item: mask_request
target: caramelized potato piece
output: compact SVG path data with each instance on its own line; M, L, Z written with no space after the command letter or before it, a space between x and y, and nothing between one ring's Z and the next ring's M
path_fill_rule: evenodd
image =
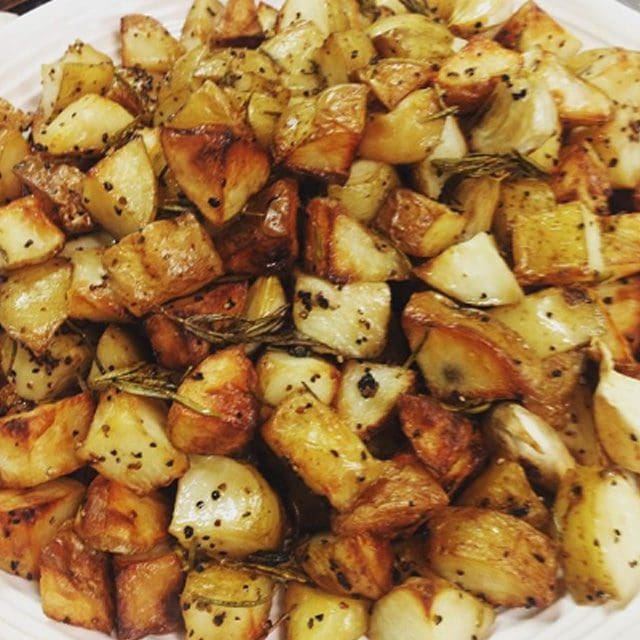
M94 403L90 393L83 393L48 404L41 404L30 411L0 418L0 458L4 459L0 471L0 486L14 488L32 487L47 481L70 473L83 466L83 462L76 452L78 443L85 437L92 419L94 408Z
M138 14L129 14L122 17L120 23L120 42L122 63L126 67L138 67L151 72L165 72L170 70L176 60L183 52L181 45L170 34L161 23L151 16Z
M640 222L640 213L618 214L610 218L597 218L600 232L601 246L606 276L617 278L635 274L640 271L640 261L638 257Z
M192 214L183 214L176 218L156 221L146 226L142 231L130 234L104 252L103 262L115 291L127 307L138 318L156 307L178 296L192 293L223 273L221 260L214 247L210 237Z
M359 12L359 5L353 0L319 0L311 5L303 0L285 0L279 14L277 27L280 33L291 25L303 21L313 21L314 24L326 37L335 32L340 32L351 29L355 29L365 25L360 23L362 17Z
M329 85L334 85L348 83L353 72L369 64L370 60L376 56L376 52L371 41L364 31L355 29L330 33L323 45L316 54L316 60L324 77Z
M263 38L262 28L259 21L254 0L228 0L219 21L217 21L216 29L212 39L217 46L240 46L251 47L257 45Z
M82 499L84 487L80 482L67 478L59 478L29 489L0 489L0 525L5 533L0 540L0 569L31 580L39 578L40 557L42 549L53 539L61 525L74 515Z
M633 351L637 352L640 347L640 277L636 277L604 283L598 286L597 291L598 297L605 307L614 325L630 346Z
M4 125L0 125L0 204L8 203L13 200L20 197L22 193L20 177L14 174L13 169L16 165L28 157L30 148L19 129ZM2 103L0 103L0 121L1 123L2 113L1 109Z
M42 550L40 561L40 594L44 613L50 618L70 624L111 634L114 624L114 608L111 593L111 585L108 556L88 546L74 531L70 522L59 529L56 535Z
M75 530L93 549L118 554L131 554L149 551L167 538L167 529L170 519L170 508L165 498L159 492L153 492L141 497L122 484L98 475L90 484L83 504L76 515Z
M208 44L224 11L224 5L218 0L194 0L188 11L181 30L180 44L188 51L197 48L202 45Z

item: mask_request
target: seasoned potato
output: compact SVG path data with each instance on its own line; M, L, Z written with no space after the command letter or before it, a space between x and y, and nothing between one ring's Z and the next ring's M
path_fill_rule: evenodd
M447 21L449 27L454 34L462 38L467 38L484 31L500 25L509 17L512 9L510 2L503 0L490 0L486 2L480 2L476 0L459 0L453 3L453 7Z
M274 36L276 32L276 28L279 15L279 11L274 7L265 2L260 1L257 5L256 10L258 21L259 21L263 32L266 38L270 38Z
M246 302L244 310L244 317L250 320L258 319L266 316L272 313L287 303L286 297L283 286L278 278L274 276L262 276L257 278L247 291Z
M276 550L282 542L284 533L284 514L278 497L254 466L221 456L192 456L190 469L178 480L178 490L169 531L186 549L194 546L211 555L221 554L239 558L258 551Z
M271 605L273 582L267 577L244 570L220 565L209 566L199 566L197 570L189 573L180 600L183 618L188 636L210 640L227 640L231 638L242 638L248 640L259 640L268 629L267 622Z
M311 6L303 0L286 0L279 13L278 24L278 32L282 31L291 25L306 20L312 21L321 32L326 36L334 32L339 32L359 27L361 18L357 3L353 0L319 0Z
M19 130L8 126L0 126L0 204L5 204L17 198L21 195L21 181L14 173L12 168L25 159L28 155L30 150L27 142L24 138Z
M284 608L289 614L286 625L285 640L332 640L338 637L342 640L358 640L367 630L369 617L368 612L368 605L366 601L332 595L321 590L297 583L291 582L287 585L284 601Z
M556 550L553 541L526 523L512 516L493 511L471 507L446 507L432 513L428 519L429 535L427 543L427 556L435 573L486 599L491 604L510 607L546 607L557 598L557 569Z
M638 256L640 221L640 214L635 213L617 215L610 218L599 217L596 221L598 225L600 233L599 237L600 241L605 275L610 278L620 278L640 272L640 262Z
M267 350L256 363L257 383L257 395L264 404L274 407L280 404L288 395L302 391L307 387L325 404L330 405L338 391L341 376L339 370L328 361L316 356L297 357L284 351L274 350Z
M369 64L370 60L376 56L376 51L366 33L357 29L331 32L316 55L316 61L319 65L320 71L326 80L328 85L332 85L348 83L353 72Z
M204 44L208 44L224 11L224 5L218 0L194 0L189 9L182 27L180 41L183 47L188 51L196 48Z
M93 384L96 379L108 372L128 367L145 361L147 354L144 346L139 339L131 330L112 324L107 327L99 339L96 349L95 358L87 380L89 385Z
M262 429L262 437L276 454L287 459L293 468L314 492L326 496L332 506L341 511L347 510L361 492L375 481L382 471L383 465L372 457L360 440L332 409L323 404L308 391L286 397Z
M337 285L313 276L300 274L296 280L293 308L293 318L297 329L312 338L336 350L344 356L358 358L376 357L384 348L390 314L390 289L386 283L355 283L344 285Z
M296 555L303 569L318 587L335 595L359 596L375 600L381 597L392 588L393 557L390 543L374 537L367 533L361 533L350 536L338 536L331 534L319 534L313 537L296 550Z
M193 201L203 215L215 225L222 225L240 212L251 196L259 191L266 183L269 173L269 163L267 155L255 142L238 136L229 127L211 125L192 130L163 129L161 135L162 146L170 167L186 196Z
M216 25L216 29L212 39L217 46L240 46L252 47L259 43L263 37L262 28L258 18L254 0L229 0L226 4L224 11Z
M463 216L455 212L445 205L409 189L397 188L392 191L378 212L375 221L375 226L387 234L398 247L409 255L419 257L433 257L452 244L463 230L466 224Z
M336 400L336 408L341 418L349 425L350 429L364 439L368 437L377 429L384 425L392 414L397 402L401 395L412 391L416 381L415 373L409 368L367 362L349 361L344 368Z
M347 536L365 532L384 538L390 538L409 533L423 522L426 516L431 510L448 504L448 497L433 475L414 456L403 454L383 464L382 472L375 482L361 493L348 511L334 515L332 519L332 528L337 534Z
M640 347L640 278L636 277L610 282L606 282L598 286L597 293L613 323L619 332L629 344L635 353Z
M464 232L461 236L461 240L469 240L478 234L490 231L500 198L501 186L501 181L492 177L462 179L453 192L452 198L459 204L466 221Z
M0 540L0 569L31 580L39 578L39 570L41 550L51 541L62 524L75 514L84 492L84 486L77 481L67 478L59 478L29 489L0 489L0 524L5 533Z
M409 439L418 457L435 476L448 493L453 493L478 466L482 460L484 452L480 434L468 418L461 414L448 411L440 406L438 402L427 396L419 395L403 395L398 403L403 432Z
M0 456L4 460L0 472L0 486L14 488L31 487L74 471L84 465L76 451L78 443L82 441L88 430L94 412L94 403L89 393L83 393L48 404L41 404L30 411L0 418Z
M326 198L315 198L309 202L307 209L305 264L307 271L336 283L362 282L382 282L390 280L406 280L409 276L410 265L406 257L384 238L350 216L340 201Z
M134 14L129 14L122 17L120 23L120 36L121 54L123 65L127 67L139 67L152 72L166 72L172 67L174 62L182 53L182 47L157 20L148 15Z
M114 624L114 608L111 593L111 585L108 556L92 548L75 533L70 522L62 526L54 537L42 550L40 561L40 579L39 586L43 612L50 618L70 624L111 634Z
M22 343L37 355L43 354L59 327L67 319L68 311L66 298L72 276L72 267L66 260L55 258L41 264L25 267L11 272L0 286L0 325L12 337Z
M220 275L224 268L209 236L191 213L172 219L160 220L147 225L142 231L130 234L103 253L103 262L113 288L122 301L135 316L139 317L156 307L178 296L192 293Z
M554 522L561 550L562 567L569 592L579 604L596 604L610 599L617 600L621 604L628 602L635 596L640 588L640 579L637 568L640 557L640 549L637 538L633 533L638 522L638 506L640 497L635 479L621 471L599 467L577 467L566 474L560 485L553 510Z
M102 392L88 433L78 452L80 458L93 466L102 476L121 483L142 496L156 488L170 484L176 478L181 477L189 466L189 461L185 455L173 447L165 432L166 410L162 401L132 395L112 389Z
M278 122L288 103L284 96L275 97L265 93L253 92L250 97L247 106L247 121L260 145L265 149L271 148L273 144Z
M177 553L165 545L161 545L150 552L131 556L119 555L113 558L118 639L123 640L136 640L150 634L161 634L179 631L182 625L179 597L184 584L183 565Z
M121 484L98 475L90 484L83 504L76 515L75 530L92 548L102 551L120 554L131 554L149 551L167 538L167 529L170 519L170 508L165 498L159 492L152 492L144 496L140 496Z
M177 394L211 411L212 415L203 415L177 402L172 403L167 420L168 435L174 445L179 449L188 453L227 455L237 452L246 446L253 436L258 420L258 404L255 398L256 374L251 361L245 355L242 346L231 346L208 357L192 370L179 386Z
M431 575L427 577L413 577L402 583L375 604L372 613L369 634L371 640L401 640L408 637L425 638L436 640L465 640L469 638L483 640L489 636L495 615L491 606L443 579Z

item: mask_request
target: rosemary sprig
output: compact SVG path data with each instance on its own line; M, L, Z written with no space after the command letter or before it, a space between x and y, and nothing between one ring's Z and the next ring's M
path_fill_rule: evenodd
M431 164L438 170L450 178L454 177L458 179L490 177L501 179L509 177L516 178L543 178L547 175L545 170L519 152L514 151L506 154L490 154L472 153L460 159L442 158L432 160Z
M271 578L275 581L283 583L290 582L298 582L304 584L311 584L311 580L295 563L290 560L278 564L264 563L258 560L254 561L251 556L241 561L232 560L227 558L220 561L221 565L230 566L253 571Z
M215 597L199 595L194 596L196 607L215 606L230 608L253 608L269 602L271 598L271 594L262 594L258 591L258 597L253 600L239 600L237 601L227 600Z

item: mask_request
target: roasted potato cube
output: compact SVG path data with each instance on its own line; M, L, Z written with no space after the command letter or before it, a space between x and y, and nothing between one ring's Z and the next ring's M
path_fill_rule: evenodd
M349 177L344 185L329 185L327 191L329 197L339 200L346 209L349 215L359 221L366 224L373 220L377 212L393 188L400 186L398 174L392 166L384 163L358 159L351 166Z
M0 204L7 203L17 198L21 195L21 182L18 176L14 174L13 167L25 159L29 153L29 145L19 130L6 126L0 126Z
M368 438L371 434L385 424L392 414L400 396L413 390L416 380L415 372L407 368L369 362L349 361L344 367L336 401L336 409L341 418L349 425L350 429L364 439Z
M516 49L520 51L527 51L539 47L546 51L550 51L562 58L569 58L576 54L581 47L581 42L534 2L528 1L522 5L518 11L508 19L496 36L497 41L507 47Z
M521 465L516 462L500 458L493 460L487 469L466 488L456 501L456 505L476 507L498 511L520 518L532 526L540 530L545 531L550 523L550 513L543 501L533 490Z
M143 495L158 487L165 486L184 474L190 463L184 454L173 447L165 432L166 418L166 409L161 401L112 390L102 391L90 429L78 453L80 458L90 464L105 477L120 483L139 494Z
M197 365L210 353L211 347L207 342L194 335L166 314L152 314L145 321L145 328L158 362L164 367L176 369ZM179 318L187 318L194 315L205 314L214 314L227 315L231 318L242 314L247 296L247 283L229 283L215 286L209 289L185 298L181 298L167 305L166 309L169 314Z
M74 471L83 466L83 462L76 452L77 444L82 441L88 430L94 412L94 404L90 393L84 393L49 404L42 404L30 411L0 418L0 456L4 459L0 472L0 486L14 488L31 487Z
M390 305L391 301L390 289L386 283L355 283L344 285L335 285L325 280L308 275L297 276L293 308L293 318L297 329L312 338L336 350L344 356L356 358L367 358L376 357L384 348L391 311Z
M152 492L144 496L140 496L121 484L98 475L89 485L84 502L76 515L75 530L93 549L118 554L131 554L149 551L167 538L167 529L170 519L170 508L165 498L158 492Z
M253 92L250 97L247 106L247 121L260 145L265 149L270 149L273 143L278 122L281 115L287 106L288 101L282 96L275 97L265 93Z
M431 510L448 504L448 497L433 475L413 455L401 454L392 460L384 463L382 473L377 480L361 493L348 511L332 516L332 528L337 534L346 536L366 532L384 538L391 538L409 533L423 522L426 516Z
M257 640L263 637L268 628L267 623L272 600L273 584L268 577L241 569L219 565L202 566L188 574L180 602L186 629L187 637L204 638L208 640L226 640L230 638L241 638L248 640Z
M602 255L606 275L613 278L619 278L634 274L640 271L640 260L638 256L640 225L640 213L635 213L617 215L609 218L599 217L597 221L599 226Z
M148 15L134 14L129 14L122 17L120 23L120 41L122 62L125 67L138 67L153 72L165 72L170 70L176 60L183 52L181 45L156 19Z
M186 195L198 208L203 215L215 225L222 225L240 212L251 196L258 192L265 184L269 175L269 165L268 156L255 142L238 136L229 127L212 125L192 130L163 129L161 135L162 146L169 166Z
M62 526L54 537L42 550L40 558L40 593L43 611L48 617L69 624L99 631L110 635L114 625L114 608L111 593L111 585L108 556L92 548L75 533L70 522Z
M277 23L279 15L279 11L274 7L264 2L260 1L257 5L256 10L257 16L266 39L274 36L276 32Z
M449 28L457 37L467 38L500 25L511 15L512 7L510 2L503 0L490 0L486 2L475 0L458 0L453 6L447 20Z
M168 435L174 445L179 449L188 453L227 455L237 452L246 446L253 436L258 420L258 404L255 398L256 374L251 361L245 355L242 346L233 346L217 352L204 360L190 372L176 391L180 396L209 411L210 415L204 415L178 402L172 403L167 420Z
M119 640L136 640L150 634L162 634L181 630L182 624L179 597L184 585L184 577L182 563L177 553L165 545L161 545L150 552L131 556L118 555L113 558L117 615L117 631Z
M254 466L222 456L191 456L191 467L180 479L169 531L186 548L195 547L210 555L228 555L237 559L258 551L277 550L284 539L284 513L278 497Z
M399 413L403 431L410 441L418 457L435 476L448 493L453 493L477 468L485 455L481 435L471 421L462 414L448 411L432 398L424 395L404 395L398 400Z
M224 11L224 5L218 0L195 0L190 7L182 27L181 33L180 42L185 49L189 51L209 43L217 25Z
M257 395L264 404L274 407L280 404L288 395L302 391L307 387L325 404L330 405L337 393L340 382L340 371L328 361L316 356L297 357L284 351L274 350L267 350L256 363L257 383Z
M398 247L410 255L418 257L430 257L436 255L451 245L462 232L466 223L463 216L455 212L445 205L409 189L397 188L392 191L378 212L375 221L375 226L387 234Z
M469 637L484 640L489 636L495 617L492 607L453 584L430 574L428 577L416 577L408 579L374 604L369 631L370 640L399 640L404 637L429 638L433 640L465 640Z
M112 324L107 327L99 339L96 349L95 358L91 368L87 382L91 386L96 379L110 371L130 367L145 361L148 357L143 344L140 340L131 330L117 325Z
M183 214L176 218L156 221L146 226L142 231L130 234L114 246L106 250L103 256L103 263L116 293L131 312L138 317L174 298L194 292L221 274L223 270L221 260L214 247L210 237L192 214Z
M357 1L351 0L319 0L311 6L303 0L286 0L280 10L277 27L280 33L291 25L304 21L312 21L316 26L326 37L335 32L339 32L364 26Z
M267 316L288 303L283 286L277 276L262 276L257 278L249 288L247 293L244 311L244 317L250 320L258 319Z
M284 606L289 615L286 625L285 640L331 640L338 637L342 640L359 640L367 630L369 617L368 612L368 606L366 601L338 596L298 583L290 582L287 586L285 595Z
M223 260L227 271L245 274L262 275L290 270L298 255L298 240L297 219L300 202L297 182L291 179L281 179L267 187L248 203L248 208L252 215L243 215L226 227L216 239L216 246Z
M4 98L0 98L0 126L16 129L23 131L27 130L31 124L33 119L33 114L22 110L16 107Z
M516 607L527 606L545 608L557 598L557 563L555 546L552 540L525 522L509 515L490 510L471 507L446 507L431 513L428 520L429 536L427 543L427 556L434 572L476 595L481 595L488 602L497 606Z
M370 60L376 56L376 51L366 33L358 29L352 29L344 31L331 32L316 55L316 60L328 85L332 85L348 83L353 72L369 64Z
M382 471L383 465L372 457L360 440L337 414L308 391L289 396L280 404L267 423L262 428L262 437L276 454L287 459L293 468L314 492L325 496L338 511L346 511L361 492L375 481Z
M84 492L84 486L79 482L66 478L59 478L29 489L0 489L0 521L4 534L0 540L0 569L31 580L39 578L40 557L41 551L54 537L61 525L75 514Z
M598 286L597 291L598 297L605 307L607 312L618 331L629 344L633 351L637 352L640 347L640 277L636 277L610 282L606 282Z
M307 271L336 283L360 282L383 282L389 280L404 280L409 277L410 265L406 257L384 238L368 228L364 224L349 216L347 211L339 201L326 198L315 198L308 203L307 210L306 242L305 251L305 266Z
M253 47L260 43L264 36L257 12L254 0L230 0L226 3L224 11L216 25L215 31L213 35L213 42L218 46Z

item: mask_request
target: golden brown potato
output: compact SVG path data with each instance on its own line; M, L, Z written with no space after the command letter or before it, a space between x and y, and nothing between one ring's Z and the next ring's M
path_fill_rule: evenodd
M316 61L319 65L320 71L326 80L328 85L334 85L348 83L352 73L368 64L376 55L376 51L366 33L358 29L349 30L330 33L323 45L316 54Z
M5 534L0 539L0 569L30 580L39 578L40 552L54 537L61 525L75 514L84 493L84 486L79 482L66 478L59 478L29 489L0 489L0 525Z
M640 271L640 261L638 257L638 250L640 223L640 213L629 213L598 219L602 252L605 274L611 278L619 278L634 274Z
M111 584L108 555L89 547L74 531L70 522L62 526L54 537L42 550L40 561L40 581L39 585L43 611L50 618L69 624L99 631L110 635L114 625L114 608L111 593Z
M458 0L452 3L445 0L443 4L447 7L449 15L446 19L450 30L457 36L461 38L469 38L485 31L490 32L501 24L510 16L512 9L511 3L500 0L490 0L486 2L478 2L478 0Z
M153 120L153 113L157 103L159 90L162 84L163 75L156 73L148 72L139 67L118 67L112 83L105 96L119 104L139 119L140 124L151 124Z
M112 389L102 392L88 433L78 452L80 458L94 467L101 475L123 484L142 496L156 488L168 485L175 479L182 476L190 464L187 457L173 446L166 435L166 408L162 401L133 395Z
M188 213L173 219L160 220L147 225L142 231L130 234L103 253L103 263L111 280L112 287L125 305L138 318L158 306L181 295L187 295L194 292L223 273L221 260L214 247L210 237L192 214Z
M462 233L466 223L464 217L443 204L409 189L397 188L392 191L378 212L375 221L375 226L385 233L402 250L411 256L420 257L430 257L439 253L455 242L456 238Z
M213 415L203 415L177 402L172 403L167 420L168 436L177 448L188 453L230 455L244 448L252 438L258 421L258 405L255 395L257 380L252 362L246 357L242 346L230 346L208 357L192 370L179 386L177 394L211 411Z
M296 550L296 556L305 572L318 587L330 593L354 597L359 596L375 600L381 597L392 588L393 557L390 543L373 537L366 532L349 536L339 536L332 534L318 534L306 542Z
M33 114L25 112L15 106L5 99L3 97L0 101L0 124L1 126L24 131L28 129L32 122Z
M354 535L358 533L367 532L383 538L391 538L409 533L424 520L429 511L448 504L448 497L433 475L413 455L401 454L392 460L384 463L382 473L377 480L359 495L348 511L332 516L332 529L340 535Z
M427 556L434 572L497 606L518 607L526 606L545 608L557 598L557 565L555 545L552 540L525 522L509 515L493 511L471 507L446 507L431 513L428 520L429 536L427 543Z
M210 353L211 347L207 342L194 335L166 315L156 313L149 316L145 321L145 328L158 362L164 367L172 369L180 369L196 365ZM231 283L218 285L190 296L176 300L165 306L169 314L181 318L204 314L214 314L227 315L231 318L240 315L244 309L247 296L247 283Z
M351 29L355 29L366 26L359 11L359 4L353 0L319 0L312 5L302 0L285 0L279 14L277 28L280 33L291 25L300 21L312 21L325 37L334 32L340 32Z
M314 492L325 496L335 508L341 511L347 510L361 492L375 481L382 471L383 465L372 457L359 439L332 409L323 404L308 391L287 397L278 407L267 423L262 428L262 437L276 454L287 459L293 468Z
M120 43L122 63L126 67L139 67L148 71L157 72L165 72L170 70L176 60L183 52L182 47L156 19L148 15L134 14L129 14L122 17L120 23Z
M92 548L102 551L119 554L130 554L146 552L167 539L167 529L170 519L170 509L167 501L159 492L152 492L144 496L140 496L121 484L98 475L90 484L83 504L76 515L75 530Z
M169 532L187 549L195 547L212 556L220 555L241 558L258 551L272 551L280 548L284 535L284 514L278 496L254 466L222 456L194 456L190 457L191 463L190 469L180 478Z
M76 452L77 444L83 441L93 417L94 403L90 393L83 393L48 404L41 404L30 411L0 418L0 457L4 460L0 470L0 486L14 488L32 487L47 481L70 473L83 466L83 462Z
M224 11L224 5L218 0L194 0L189 9L182 27L181 33L180 42L187 51L194 49L204 44L208 44Z
M254 0L229 0L226 4L224 11L216 25L216 29L213 35L213 42L218 46L254 47L262 40L264 36L257 12Z
M238 214L252 195L258 192L265 184L269 175L269 162L266 153L253 141L239 137L228 127L211 125L191 130L163 129L161 133L162 146L169 165L186 196L193 201L203 215L215 225L220 226Z
M300 202L297 182L292 179L283 179L275 182L256 195L247 205L250 215L243 215L226 227L216 239L216 246L221 256L227 271L245 274L260 275L268 273L277 273L289 270L298 256L298 240L297 219Z
M179 599L184 583L183 566L178 554L166 545L161 545L150 552L131 556L118 555L113 558L118 639L123 640L136 640L150 634L161 634L179 631L182 627Z
M362 282L382 282L390 280L405 280L409 277L410 265L406 257L384 238L368 228L362 223L349 216L347 211L339 201L327 198L314 198L307 206L306 242L305 247L305 266L307 271L336 283Z
M5 204L21 196L21 181L18 176L14 174L13 169L16 165L25 159L29 154L30 148L19 129L4 125L0 126L0 204ZM2 112L0 102L0 122Z
M640 347L640 278L636 276L632 278L619 280L611 282L606 282L598 286L597 292L598 297L605 307L614 325L628 343L633 351L637 352Z
M129 367L144 362L149 358L145 345L140 341L139 336L127 328L112 324L107 327L100 337L96 348L95 357L87 381L90 387L96 380L108 372Z
M485 455L480 433L465 415L446 410L436 401L428 396L418 395L403 395L398 402L399 413L403 431L409 439L418 457L435 476L448 493L453 493L477 468Z
M465 640L469 637L483 640L489 636L495 616L491 606L459 588L455 585L433 575L422 577L413 577L399 585L374 605L369 632L370 640L400 640L405 637L428 638L434 640Z
M273 144L279 118L287 106L288 100L285 95L275 97L265 93L254 92L250 96L247 106L247 121L260 145L265 149L270 149Z

